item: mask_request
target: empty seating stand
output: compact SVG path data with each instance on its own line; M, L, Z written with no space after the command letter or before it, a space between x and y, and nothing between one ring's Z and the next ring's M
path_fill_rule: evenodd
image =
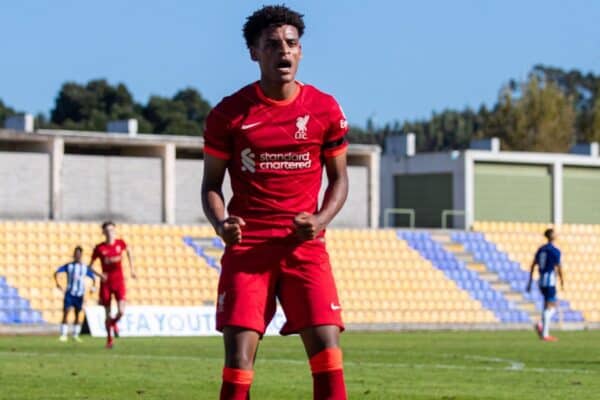
M0 223L0 323L15 322L37 323L42 321L58 323L62 314L63 294L56 290L52 276L57 267L71 261L74 246L82 245L84 249L84 262L88 263L94 245L102 240L100 223L67 223L10 221ZM127 296L130 304L147 305L195 305L210 304L214 302L217 277L202 258L197 257L192 250L182 242L185 235L200 236L212 234L211 228L205 226L117 225L118 236L127 242L132 252L137 276L136 280L130 279L128 265L125 260L124 265L127 282ZM97 293L86 295L86 304L97 304ZM95 269L100 271L100 264L96 262Z

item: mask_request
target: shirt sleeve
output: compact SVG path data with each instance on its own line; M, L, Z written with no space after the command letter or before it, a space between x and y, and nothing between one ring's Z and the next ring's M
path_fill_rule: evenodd
M120 244L123 250L127 250L127 245L125 241L124 240L120 240Z
M228 118L220 111L217 105L209 114L206 121L204 136L204 152L210 155L224 160L228 160L232 157L233 149L233 144L231 132L229 126Z
M560 265L561 263L561 254L560 250L557 249L556 252L557 264Z
M66 272L64 273L68 272L67 268L67 264L64 265L60 267L56 270L56 273L61 273Z
M329 114L329 128L325 136L325 139L323 145L323 153L325 157L335 157L343 153L347 150L348 144L346 137L348 130L348 123L342 109L335 99L332 98L331 108Z
M95 277L93 272L91 268L90 267L86 267L86 276L88 276L90 278L94 279Z

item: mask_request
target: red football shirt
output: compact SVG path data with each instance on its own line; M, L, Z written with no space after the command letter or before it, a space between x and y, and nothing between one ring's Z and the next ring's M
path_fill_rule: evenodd
M92 256L92 263L98 258L100 259L102 267L102 271L108 275L108 279L123 279L122 262L122 254L127 248L126 243L120 239L116 239L113 244L110 244L103 242L95 246Z
M266 97L257 83L246 86L234 94L223 99L208 115L204 137L206 154L227 160L233 195L228 207L229 214L242 217L248 223L244 230L246 236L284 236L289 234L293 224L293 218L300 212L314 213L318 211L318 197L322 181L324 158L336 156L346 151L348 144L345 138L349 126L340 107L334 98L309 85L298 83L298 90L289 100L277 101Z

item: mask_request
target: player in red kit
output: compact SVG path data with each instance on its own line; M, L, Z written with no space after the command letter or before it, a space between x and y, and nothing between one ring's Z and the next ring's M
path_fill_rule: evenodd
M89 264L91 268L96 259L100 259L104 280L101 282L99 296L99 303L104 306L106 315L105 325L107 332L107 339L106 348L112 348L113 344L113 334L118 337L118 330L117 323L124 313L126 301L126 290L122 264L122 256L125 252L129 262L131 277L135 279L134 267L131 253L123 240L116 238L116 228L114 222L109 221L102 223L102 231L105 237L105 241L96 245L93 252L91 260ZM114 296L117 302L117 314L113 319L111 316L111 297Z
M300 333L312 370L314 399L342 400L347 398L343 374L342 354L339 344L339 335L343 328L340 305L325 245L325 228L341 208L347 196L346 148L347 122L342 110L333 97L294 79L303 51L299 40L304 30L303 16L284 6L265 6L249 17L244 27L244 36L252 58L260 67L260 80L223 99L208 115L205 133L205 164L202 191L203 206L208 219L226 244L218 290L217 307L217 329L223 332L226 355L220 398L229 400L248 399L253 376L253 365L259 341L275 312L278 298L288 320L281 330L282 334ZM223 178L226 171L230 173L233 195L226 212L222 191ZM329 178L324 200L320 208L317 200L324 167Z

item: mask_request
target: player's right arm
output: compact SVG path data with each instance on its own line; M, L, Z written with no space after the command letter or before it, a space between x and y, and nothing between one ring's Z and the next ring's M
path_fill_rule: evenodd
M557 272L562 290L564 290L564 281L563 270L561 264L557 264L555 268Z
M242 218L235 216L230 216L225 219L225 208L224 197L222 191L223 182L228 162L229 161L209 154L205 154L204 163L204 169L202 185L202 201L204 213L216 232L228 246L242 241L242 227L246 225Z
M99 258L97 245L93 251L90 261L88 265L89 270L91 270L93 274L99 277L101 281L102 282L106 281L106 277L105 274L97 272L93 267L93 265L96 259Z
M555 267L555 269L559 278L561 289L564 290L564 282L563 271L561 261L561 255L560 251L557 250L557 263Z
M58 281L57 275L60 273L66 273L67 271L67 267L68 266L64 265L60 267L54 272L53 276L56 286L59 290L63 291L63 289L59 282Z
M242 242L242 227L246 225L242 217L232 216L226 217L224 197L222 191L223 182L226 170L233 151L233 138L229 125L231 120L222 108L228 108L220 103L207 116L204 137L205 142L204 151L204 169L201 193L204 213L216 232L228 246Z

